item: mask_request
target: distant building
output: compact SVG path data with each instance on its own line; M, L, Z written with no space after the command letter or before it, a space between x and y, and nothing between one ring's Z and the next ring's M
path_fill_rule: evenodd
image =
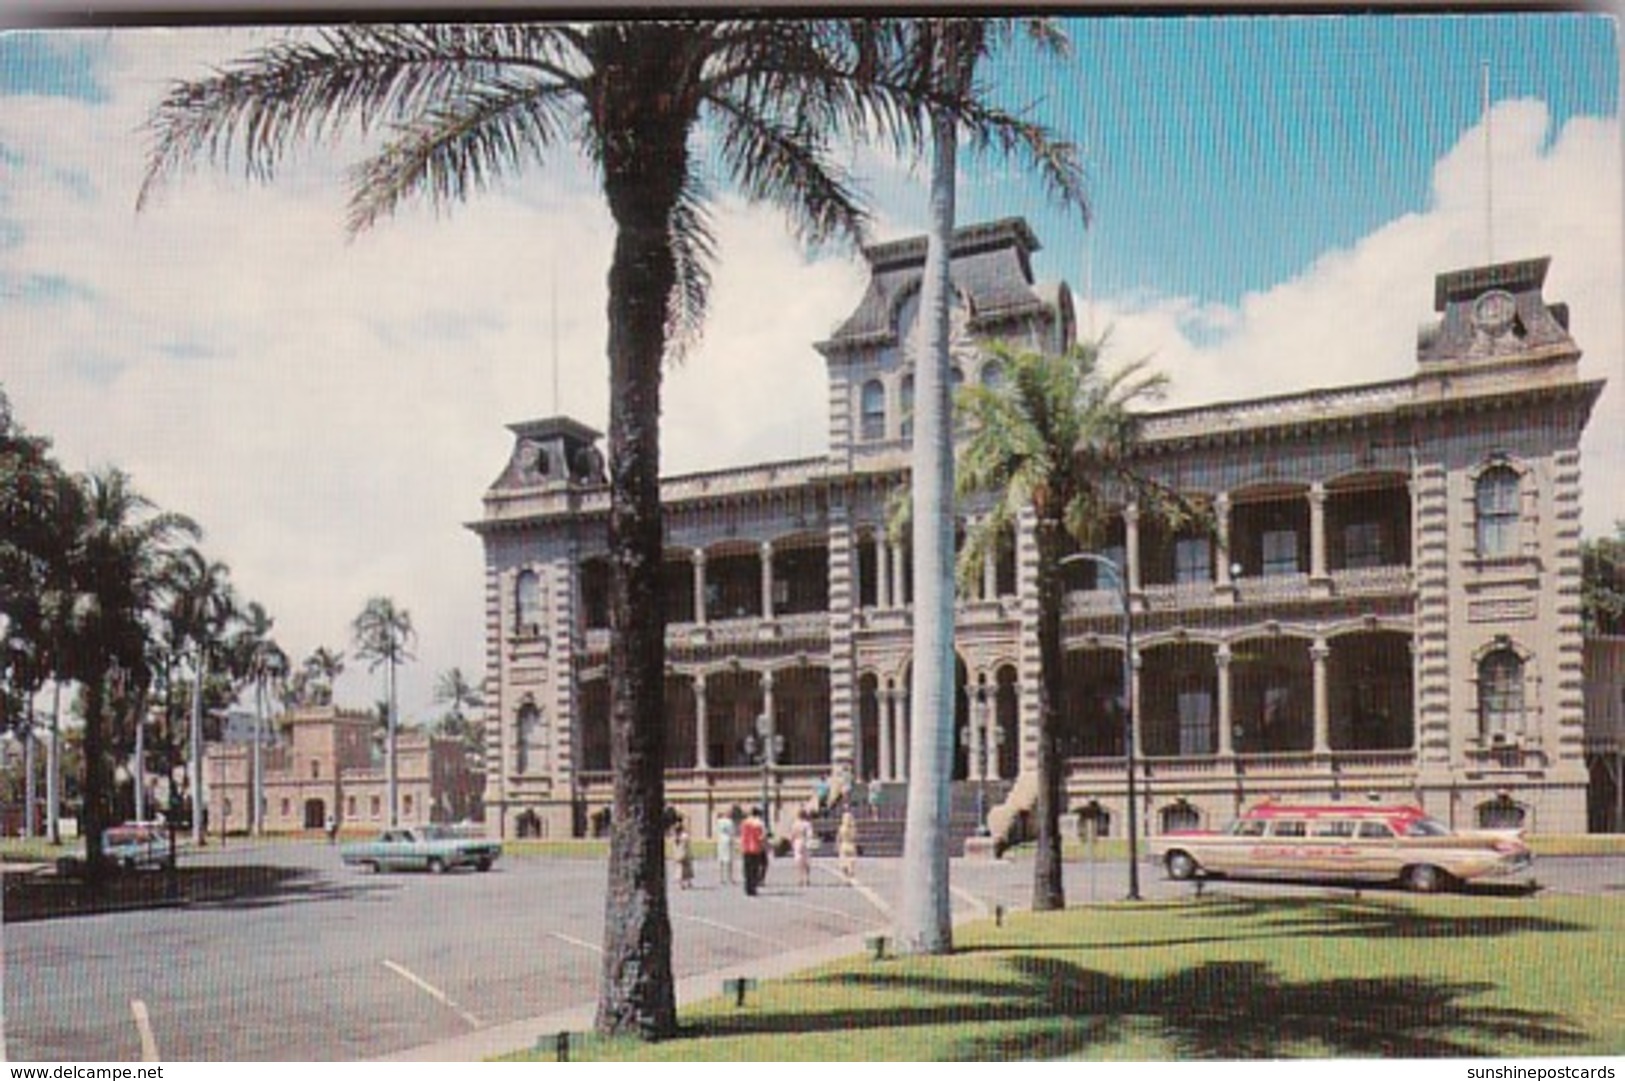
M270 833L322 829L331 814L344 829L364 830L388 825L387 779L383 763L375 760L372 739L376 718L372 713L319 706L298 709L277 721L284 736L277 746L262 749L263 789L266 805L265 829ZM461 741L417 731L401 731L397 738L398 820L403 825L480 819L484 775L470 767ZM243 830L249 826L253 750L251 745L213 744L208 747L205 763L205 789L212 829Z
M1542 833L1586 830L1588 789L1580 617L1580 437L1603 384L1581 380L1566 305L1544 299L1545 258L1440 273L1434 294L1439 320L1420 335L1409 378L1147 414L1139 464L1164 482L1217 507L1217 534L1166 534L1130 504L1115 509L1105 554L1126 566L1135 624L1133 720L1146 831L1221 824L1258 797L1413 799L1455 826L1521 825ZM763 775L750 753L759 723L785 742L774 791L800 800L831 772L893 786L909 776L911 564L908 544L887 537L887 502L910 472L913 376L907 344L915 329L926 241L919 237L866 249L872 279L854 314L819 348L828 370L829 453L665 479L668 795L708 830L711 808L758 799ZM514 450L472 527L485 545L488 709L486 800L505 832L579 833L610 802L606 507L597 431L566 417L513 424ZM1035 542L1026 521L975 592L957 603L953 776L1001 801L1034 762L1038 675ZM1062 738L1069 806L1111 835L1124 821L1122 649L1117 591L1081 564L1068 570ZM1073 303L1066 286L1035 283L1030 262L1038 243L1022 220L963 228L952 249L957 322L969 336L1055 350L1074 341ZM992 384L1003 376L996 359L964 358L954 380ZM984 510L973 502L959 509L967 523Z

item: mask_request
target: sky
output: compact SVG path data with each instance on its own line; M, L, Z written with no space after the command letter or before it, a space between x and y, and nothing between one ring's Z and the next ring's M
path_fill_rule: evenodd
M456 665L478 681L484 664L483 563L470 523L512 447L507 423L565 412L601 429L607 424L605 281L613 230L589 173L567 155L441 215L414 205L353 240L346 238L344 169L360 155L354 143L312 148L266 186L208 167L173 180L141 214L134 209L148 143L141 124L166 88L272 40L273 30L144 28L0 34L0 384L27 429L50 437L68 469L121 466L146 496L203 524L205 553L228 564L238 593L270 610L279 642L297 659L322 646L350 651L350 623L371 595L388 595L412 614L419 642L400 684L403 719L431 720L435 676ZM1625 517L1625 339L1618 33L1608 14L1092 18L1067 20L1072 55L1046 63L1018 48L984 73L1001 101L1026 108L1083 147L1094 213L1091 226L1049 204L1024 164L968 156L961 164L960 222L1024 215L1041 240L1037 276L1071 284L1085 332L1107 334L1119 359L1149 358L1173 379L1172 406L1404 377L1414 371L1416 329L1431 318L1435 274L1492 261L1551 255L1547 300L1569 302L1584 377L1610 379L1583 443L1586 533L1597 536ZM856 306L864 286L861 259L847 250L802 251L777 215L718 192L719 264L703 341L665 378L664 470L677 473L822 453L828 425L823 363L813 348ZM924 232L925 165L852 151L874 205L876 241ZM366 709L382 695L382 675L353 662L337 687L340 704Z

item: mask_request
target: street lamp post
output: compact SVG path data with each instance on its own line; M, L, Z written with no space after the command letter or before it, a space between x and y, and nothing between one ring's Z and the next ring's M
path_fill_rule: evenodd
M747 756L759 762L762 768L761 787L761 806L767 818L768 832L771 836L773 817L769 801L769 785L779 757L784 748L784 737L774 732L772 717L764 713L756 718L756 732L746 734L744 746Z
M1133 655L1134 651L1132 611L1126 573L1113 559L1094 553L1080 552L1063 557L1059 562L1061 566L1081 561L1090 561L1109 570L1118 583L1124 645L1122 672L1123 738L1127 794L1128 882L1127 900L1141 901L1138 859L1138 820L1136 804L1135 749L1133 726Z

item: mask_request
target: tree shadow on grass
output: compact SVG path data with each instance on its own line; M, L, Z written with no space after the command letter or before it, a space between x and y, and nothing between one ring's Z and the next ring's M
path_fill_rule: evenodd
M114 873L94 892L83 881L51 874L7 875L4 883L3 916L5 924L186 905L193 908L253 909L304 902L381 899L395 888L374 882L346 882L312 869L246 864L229 866L181 866L171 875L162 871Z
M1163 913L1192 921L1192 934L1147 938L1021 942L1021 949L1034 952L1123 951L1285 938L1432 939L1492 938L1529 933L1572 932L1589 930L1584 924L1526 913L1458 913L1435 911L1408 903L1374 899L1291 897L1260 898L1211 895L1199 902L1167 902L1114 908L1111 913L1154 914ZM1250 921L1250 930L1203 933L1201 924L1213 920ZM959 946L956 953L1001 953L1012 948L1008 943L994 942Z
M1254 1059L1299 1056L1476 1057L1503 1053L1509 1042L1559 1049L1581 1042L1587 1034L1562 1016L1549 1012L1470 1005L1463 1000L1494 986L1409 977L1283 981L1263 962L1208 962L1167 975L1128 978L1090 970L1066 960L1020 954L1004 960L1012 979L970 979L922 976L912 972L842 973L810 982L821 990L888 991L936 1002L787 1013L736 1013L697 1026L692 1034L704 1037L789 1032L839 1032L1004 1022L1009 1033L968 1037L953 1056L963 1060L1053 1058L1084 1054L1122 1039L1148 1035L1165 1042L1179 1059Z

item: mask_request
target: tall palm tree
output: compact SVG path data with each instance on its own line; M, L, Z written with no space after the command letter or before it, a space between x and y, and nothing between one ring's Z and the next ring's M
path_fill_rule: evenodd
M911 474L914 604L909 781L901 896L895 931L901 952L946 953L952 948L947 829L954 736L954 475L950 395L951 244L955 228L959 138L955 104L982 94L975 82L979 66L997 50L1013 44L1022 30L1042 52L1064 56L1067 41L1048 19L943 18L914 20L907 48L915 70L935 87L941 98L930 109L931 174L928 243L922 283L917 345ZM1068 154L1056 156L1049 133L1037 129L1005 151L1017 148L1035 158L1057 201L1089 214L1081 174Z
M326 705L333 703L334 686L338 677L345 669L345 654L341 651L335 651L324 646L320 646L303 661L301 673L306 694L310 700L307 704Z
M1036 911L1064 908L1059 825L1062 797L1058 742L1062 665L1061 620L1064 592L1060 563L1068 537L1085 549L1099 547L1112 506L1133 501L1143 516L1177 528L1204 514L1201 508L1136 469L1132 456L1140 429L1134 406L1159 399L1167 387L1166 375L1149 372L1143 359L1108 372L1101 367L1101 343L1080 343L1062 355L1023 351L998 343L991 348L1006 372L999 386L970 386L962 390L957 402L969 431L958 452L958 489L963 498L992 497L990 512L969 532L959 566L960 580L968 586L979 579L982 566L1024 509L1035 516L1039 611L1037 631L1041 669L1036 767L1038 831L1032 906Z
M200 846L206 842L204 817L206 805L203 767L205 740L203 717L206 697L216 662L228 662L228 630L238 606L229 582L229 569L220 561L211 561L193 546L181 552L168 571L168 587L171 593L169 626L175 643L191 664L192 672L188 767L188 785L192 799L191 840Z
M275 622L259 602L250 602L239 614L237 627L231 643L232 671L236 675L240 689L252 688L254 692L255 726L251 756L251 787L249 821L251 832L256 836L263 833L263 735L270 690L287 674L288 656L270 634Z
M107 823L111 781L108 758L110 727L118 724L108 707L130 700L128 693L117 694L111 672L123 673L126 693L131 685L143 688L150 682L148 613L157 608L165 566L181 543L201 535L197 525L186 516L161 511L131 486L128 476L114 467L81 479L83 516L70 542L72 575L77 593L73 606L73 624L64 648L63 673L80 684L84 710L83 830L87 840L87 873L93 888L101 883L102 868L101 834Z
M370 599L352 624L357 657L370 662L368 669L375 672L380 665L387 665L386 782L389 823L392 827L398 824L397 718L396 669L413 655L409 650L416 637L409 612L387 597L376 596Z
M447 713L440 721L438 729L441 734L461 740L465 755L471 763L482 763L484 758L484 734L482 725L470 722L465 711L483 707L484 699L478 689L469 682L459 666L441 672L436 682L434 694L435 701L448 707Z
M659 498L659 425L662 366L697 331L706 300L714 245L705 210L714 175L730 180L748 199L784 208L794 229L808 240L861 239L866 220L850 179L831 152L841 132L917 140L931 88L903 69L886 35L865 21L685 21L572 24L333 28L261 50L220 73L174 87L150 118L155 140L139 206L166 177L199 157L227 163L238 153L250 177L269 179L292 144L356 129L381 135L381 147L352 173L351 230L363 230L413 196L443 207L574 146L595 172L616 227L608 287L611 610L611 759L615 780L598 1030L659 1038L677 1031L661 820L664 809L664 617L661 599L662 521ZM980 101L955 101L955 117L981 139L1007 138L1032 126Z

